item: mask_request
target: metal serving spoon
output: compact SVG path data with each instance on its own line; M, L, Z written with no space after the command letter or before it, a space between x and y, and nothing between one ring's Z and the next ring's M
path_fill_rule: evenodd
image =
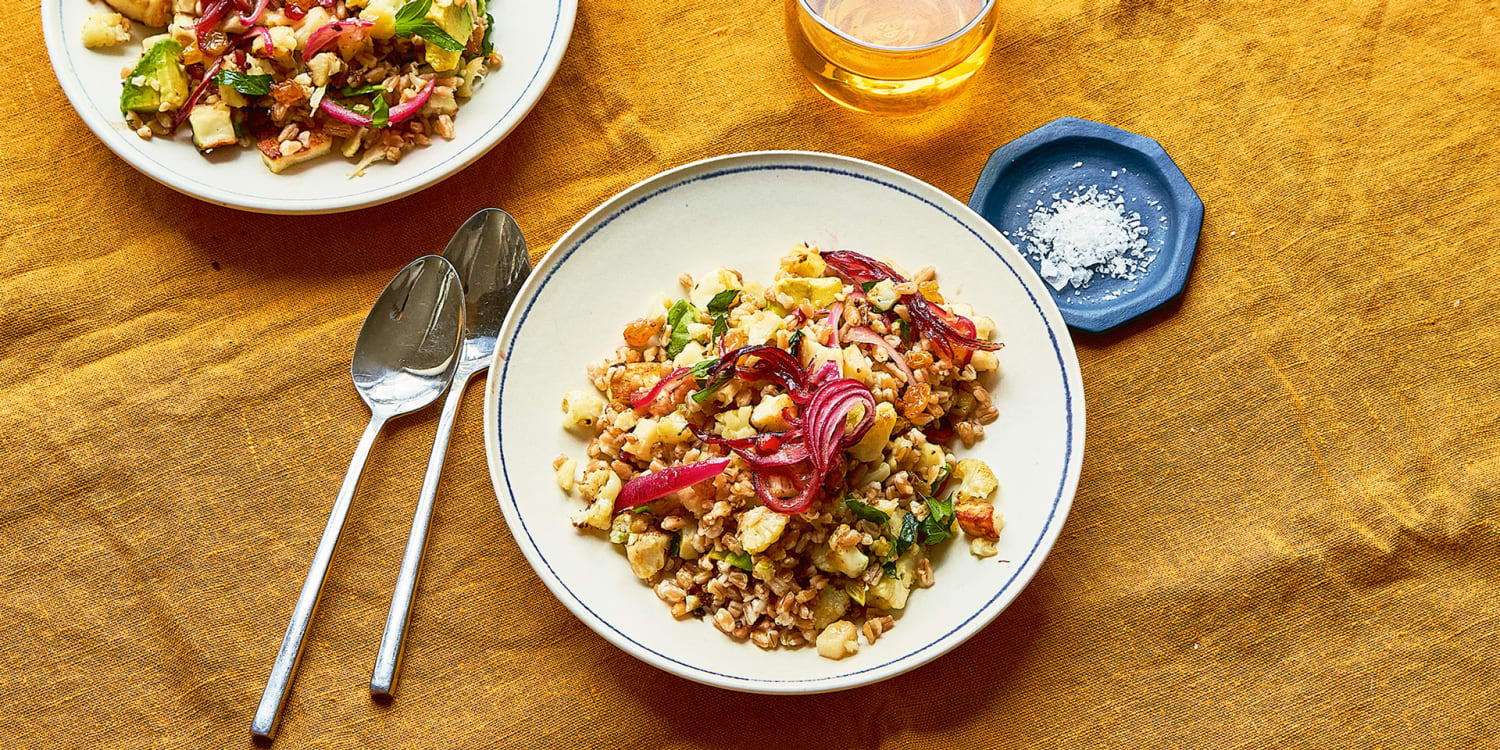
M412 262L400 271L378 299L363 324L356 343L351 368L354 386L373 414L355 452L321 538L252 723L252 734L269 739L275 734L297 663L366 461L378 433L389 419L430 405L450 386L459 361L460 337L464 328L463 286L453 266L441 256L429 255Z
M507 212L485 208L469 218L450 241L443 255L456 267L465 289L467 313L461 359L442 412L428 466L370 681L370 692L381 697L393 697L405 641L405 636L431 521L436 493L456 413L470 378L490 366L504 317L531 268L527 247L519 226Z

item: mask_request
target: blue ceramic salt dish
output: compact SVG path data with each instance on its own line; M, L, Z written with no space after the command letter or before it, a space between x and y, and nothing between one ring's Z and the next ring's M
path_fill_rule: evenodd
M1095 122L1074 118L1059 118L993 151L977 182L968 205L1002 232L1040 273L1040 263L1021 236L1036 208L1095 186L1102 191L1113 188L1123 200L1126 213L1137 213L1146 229L1148 266L1133 279L1116 279L1098 273L1082 290L1068 285L1059 290L1047 285L1068 325L1088 332L1102 332L1135 318L1171 300L1184 289L1204 217L1204 205L1179 168L1155 140Z

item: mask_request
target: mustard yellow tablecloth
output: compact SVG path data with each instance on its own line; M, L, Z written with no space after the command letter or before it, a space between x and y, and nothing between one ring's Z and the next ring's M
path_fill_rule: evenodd
M255 216L205 205L157 185L105 150L70 108L50 71L35 7L12 7L0 67L0 386L0 746L251 747L248 724L329 506L366 414L347 381L349 351L366 308L391 274L481 206L507 207L540 252L603 198L662 169L726 152L787 147L871 158L965 198L991 149L1060 115L1088 117L1159 138L1208 205L1196 266L1182 303L1111 336L1077 338L1088 398L1088 450L1069 524L1036 580L985 632L929 666L872 688L800 699L747 696L694 685L634 661L585 628L550 596L518 552L498 510L484 461L479 390L464 403L444 477L397 702L376 705L364 689L436 419L436 410L396 423L374 451L284 718L277 747L944 747L1467 748L1500 745L1500 371L1500 188L1500 6L1491 0L1169 2L1068 0L1003 2L996 51L971 100L926 123L899 123L843 112L813 93L787 59L780 4L584 0L564 66L531 116L493 152L444 184L386 207L322 219Z

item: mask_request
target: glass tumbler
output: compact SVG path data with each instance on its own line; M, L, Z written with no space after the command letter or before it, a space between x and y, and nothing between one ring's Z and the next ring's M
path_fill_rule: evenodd
M995 0L785 0L787 33L793 58L812 84L830 100L855 110L884 115L907 115L927 111L955 98L988 58L993 44L995 25Z

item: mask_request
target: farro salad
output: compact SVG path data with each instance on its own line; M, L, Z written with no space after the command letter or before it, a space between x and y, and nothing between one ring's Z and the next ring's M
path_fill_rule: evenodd
M570 519L579 528L597 530L622 547L633 574L650 585L676 618L707 617L727 636L768 649L814 645L821 656L841 660L890 629L913 589L934 585L929 551L963 533L974 556L992 556L1003 522L991 499L999 485L990 467L976 459L957 460L949 448L955 440L972 447L998 413L981 381L998 369L993 321L943 297L931 266L912 274L858 253L799 245L784 257L769 289L725 267L699 280L682 275L685 299L660 299L653 312L624 326L624 346L587 369L593 389L568 392L562 402L565 426L591 437L583 461L563 454L552 463L560 489L589 503Z
M145 38L140 59L122 69L121 112L140 138L170 137L186 122L196 147L203 153L230 146L255 147L273 174L337 151L358 162L354 175L376 160L397 161L409 150L429 144L433 136L452 140L460 101L471 97L487 73L502 62L490 43L491 18L484 0L106 0L118 13L96 12L85 21L81 33L86 47L99 48L129 42L131 20L165 32Z

